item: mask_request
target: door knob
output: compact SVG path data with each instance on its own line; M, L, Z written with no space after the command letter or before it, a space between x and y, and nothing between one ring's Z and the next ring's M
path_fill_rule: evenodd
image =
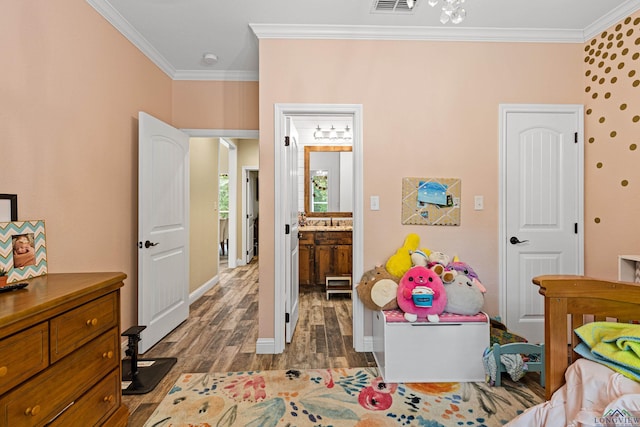
M514 236L510 238L510 243L515 245L516 244L528 242L530 240L524 240L520 241L517 237Z
M147 248L158 245L160 243L158 242L151 242L148 240L146 240L144 244L145 248Z

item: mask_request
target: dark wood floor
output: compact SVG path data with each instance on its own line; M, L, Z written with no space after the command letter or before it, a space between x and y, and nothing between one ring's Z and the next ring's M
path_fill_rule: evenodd
M249 265L230 270L223 270L220 275L220 282L213 288L191 305L188 320L144 354L140 358L177 357L177 363L152 392L142 395L124 395L123 400L131 413L129 427L142 426L175 382L180 374L192 372L221 372L255 370L271 370L295 368L304 369L315 368L376 366L372 353L355 353L352 343L351 297L346 294L332 294L328 301L321 287L302 287L300 293L300 316L293 340L282 354L272 355L256 354L258 299L258 264L255 258Z
M272 355L256 354L258 299L258 269L257 257L248 265L231 270L227 269L221 271L219 283L212 289L191 305L189 318L181 325L140 358L177 357L177 363L152 392L142 395L124 395L123 400L131 413L129 427L142 427L181 373L221 372L255 370L300 369L320 368L376 366L372 353L360 353L353 351L352 334L351 297L345 294L332 294L328 301L321 287L302 287L300 294L300 315L293 341L282 354ZM522 381L540 396L544 397L544 391L537 382L539 378L536 373L530 373ZM503 382L511 381L503 378Z

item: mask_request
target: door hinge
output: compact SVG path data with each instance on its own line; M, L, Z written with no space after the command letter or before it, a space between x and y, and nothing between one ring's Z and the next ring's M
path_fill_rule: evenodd
M285 226L285 234L290 234L290 226L291 225L287 224Z
M289 313L285 313L285 323L289 323L290 321L290 315Z
M578 132L575 132L574 135L574 142L577 143L578 143Z
M574 223L574 233L577 234L578 234L578 223Z
M290 138L289 136L285 136L284 139L284 144L286 147L290 146Z

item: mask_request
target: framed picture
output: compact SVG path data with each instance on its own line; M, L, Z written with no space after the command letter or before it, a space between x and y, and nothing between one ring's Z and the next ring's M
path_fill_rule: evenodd
M17 194L0 194L0 222L18 221L17 208Z
M47 274L46 244L45 237L45 225L43 220L36 221L10 222L0 222L0 271L6 272L7 278L7 283L14 283L22 280Z

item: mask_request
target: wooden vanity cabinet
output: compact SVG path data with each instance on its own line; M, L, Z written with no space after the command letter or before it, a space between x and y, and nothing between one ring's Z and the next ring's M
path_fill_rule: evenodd
M39 426L64 426L73 425L126 427L128 423L128 410L121 402L120 290L127 275L121 273L74 273L70 274L52 274L27 280L29 284L25 289L0 294L0 413L0 427Z
M349 274L352 272L352 231L302 231L299 243L299 279L301 285L315 284L324 285L326 276Z

